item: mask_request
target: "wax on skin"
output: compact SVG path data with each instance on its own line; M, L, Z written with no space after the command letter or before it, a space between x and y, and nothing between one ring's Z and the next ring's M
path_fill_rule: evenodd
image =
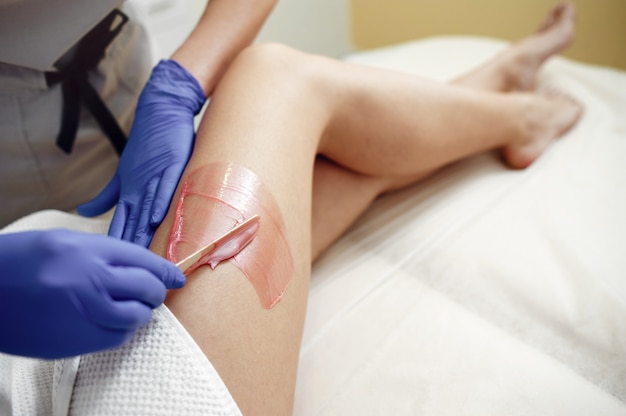
M229 260L242 271L255 288L263 307L269 309L276 305L284 293L291 279L294 269L292 256L285 235L285 228L278 205L269 191L263 184L257 175L245 167L230 163L213 163L201 167L190 174L183 184L182 190L176 209L176 217L168 240L167 257L174 264L229 231L235 226L254 215L260 215L260 225L255 237L247 246ZM203 264L210 264L209 259Z

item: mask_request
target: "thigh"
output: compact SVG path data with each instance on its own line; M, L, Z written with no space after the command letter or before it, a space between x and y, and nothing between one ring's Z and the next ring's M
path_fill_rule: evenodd
M261 212L261 226L257 238L270 221L278 221L293 261L293 271L290 282L278 303L270 309L261 303L258 294L246 275L231 262L223 263L213 270L205 266L190 275L185 288L169 294L166 304L186 328L216 368L244 414L291 414L300 343L307 298L311 263L311 205L313 164L319 133L298 121L277 124L272 119L281 109L264 112L262 102L268 91L245 71L238 73L236 66L225 77L215 93L197 134L195 149L180 183L167 216L154 237L151 249L162 255L166 253L168 239L176 218L176 207L187 180L205 169L216 169L205 179L215 185L227 181L231 171L223 168L226 162L237 171L250 172L262 189L249 189L253 193L270 195L276 205L264 202L267 212ZM195 214L186 221L200 230L210 218L197 209Z

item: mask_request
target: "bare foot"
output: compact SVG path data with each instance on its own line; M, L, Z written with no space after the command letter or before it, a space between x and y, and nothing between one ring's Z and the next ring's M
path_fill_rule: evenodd
M527 110L524 114L525 135L519 143L506 146L502 149L502 155L504 160L510 167L520 169L526 168L539 157L554 140L567 132L576 124L583 112L583 106L572 97L556 89L545 89L547 90L527 97Z
M454 80L453 83L467 87L501 92L528 91L534 90L537 72L546 60L566 49L573 41L575 28L576 10L572 3L562 3L551 10L537 32L519 41L481 66Z
M570 46L574 39L576 16L576 9L573 3L567 2L558 5L551 10L536 33L518 42L503 54L503 60L504 70L507 75L508 91L530 91L534 89L536 74L538 70L548 58L560 53Z

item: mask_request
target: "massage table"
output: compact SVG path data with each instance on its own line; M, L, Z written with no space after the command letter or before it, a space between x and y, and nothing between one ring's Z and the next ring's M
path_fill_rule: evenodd
M626 415L626 162L626 72L553 57L539 76L538 87L552 86L570 93L586 106L579 125L551 145L542 157L524 171L504 167L496 153L482 154L454 164L412 187L382 197L314 264L296 388L294 415ZM147 385L144 405L129 406L123 401L140 382L111 385L114 376L143 364L142 355L127 347L107 356L105 370L90 357L60 365L27 361L17 366L26 372L44 366L58 396L54 416L72 401L75 414L167 414L161 383L181 375L181 370L171 369L155 383L145 372L136 377ZM348 62L407 72L446 81L477 65L507 46L502 40L464 36L429 38L347 56ZM44 211L22 219L4 231L62 226L106 234L107 220L82 218L66 213ZM189 362L199 369L206 368L209 388L224 393L217 372L197 354ZM214 395L221 404L203 414L237 414L225 395ZM203 393L199 386L182 385L180 391L195 395ZM178 326L181 343L199 353ZM139 343L150 334L142 331L133 342ZM195 414L179 407L178 414Z

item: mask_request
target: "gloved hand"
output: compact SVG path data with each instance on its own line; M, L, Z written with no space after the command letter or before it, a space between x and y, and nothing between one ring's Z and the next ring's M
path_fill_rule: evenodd
M119 346L129 340L138 328L148 323L151 318L151 310L163 303L167 288L181 288L185 282L185 277L173 264L140 246L100 235L60 230L34 231L0 235L0 352L24 356L51 359L77 355Z
M104 213L117 203L117 207L110 226L109 235L148 247L156 228L162 221L167 211L179 180L190 157L194 141L194 117L201 109L206 99L203 91L196 79L184 68L173 60L162 60L154 69L150 78L140 95L133 124L127 144L121 156L117 170L112 180L96 198L78 207L78 212L85 216L96 216Z

